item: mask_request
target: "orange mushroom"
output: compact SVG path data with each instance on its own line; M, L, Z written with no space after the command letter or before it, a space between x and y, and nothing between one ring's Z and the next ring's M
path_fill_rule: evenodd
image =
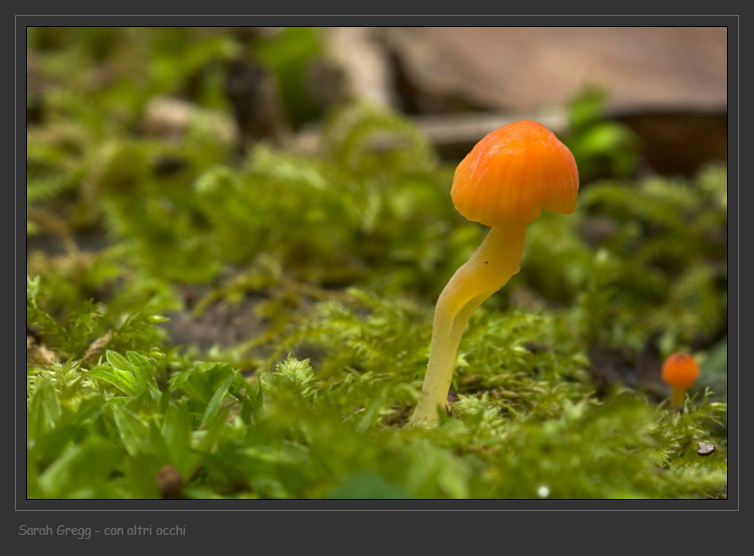
M469 260L456 271L438 298L434 319L429 361L422 389L422 396L408 424L434 424L447 398L461 337L470 317L483 301L506 284L509 279L520 270L520 261L523 254L525 233L528 225L538 218L543 209L567 215L575 211L579 182L577 166L571 152L553 133L537 122L524 120L506 125L484 137L461 162L456 169L451 190L451 197L457 210L468 219L491 227L487 237Z
M699 368L694 358L690 355L678 353L672 353L665 361L662 368L662 379L672 388L671 393L671 406L675 407L679 407L683 406L685 399L685 393L694 383L699 374Z

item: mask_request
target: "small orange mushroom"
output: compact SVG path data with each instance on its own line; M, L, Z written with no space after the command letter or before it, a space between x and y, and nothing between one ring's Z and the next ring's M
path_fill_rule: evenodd
M538 218L543 209L567 215L575 211L579 182L577 166L572 153L552 132L537 122L523 120L506 125L484 137L461 162L455 171L451 194L456 209L468 219L491 227L487 237L468 261L458 269L439 296L435 312L429 360L420 401L408 424L434 423L447 398L460 340L469 318L485 299L505 285L510 278L520 270L520 261L523 254L525 232L529 224Z
M676 407L683 406L685 399L685 393L694 383L699 374L699 368L694 358L690 355L678 353L672 353L665 361L662 368L662 379L672 388L671 393L671 406Z

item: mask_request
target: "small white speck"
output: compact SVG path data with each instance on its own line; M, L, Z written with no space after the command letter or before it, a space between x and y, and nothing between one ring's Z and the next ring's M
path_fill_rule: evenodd
M546 485L542 485L538 487L537 491L537 495L541 498L546 498L549 496L550 492L550 488Z

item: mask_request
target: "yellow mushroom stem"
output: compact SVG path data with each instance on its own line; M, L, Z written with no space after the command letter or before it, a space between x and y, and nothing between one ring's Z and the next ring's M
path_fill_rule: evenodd
M672 387L671 394L671 407L680 407L684 405L685 401L685 395L686 389L678 387Z
M462 334L471 316L482 302L505 285L511 277L519 271L524 247L524 238L528 223L513 222L491 228L484 241L465 264L457 270L439 296L435 310L429 360L422 390L422 396L408 424L412 426L422 423L429 425L434 424L445 405L451 382Z

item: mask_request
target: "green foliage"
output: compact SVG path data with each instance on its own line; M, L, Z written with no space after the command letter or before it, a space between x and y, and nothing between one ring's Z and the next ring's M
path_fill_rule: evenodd
M572 99L568 107L570 131L564 142L572 152L577 162L580 179L583 183L598 177L626 177L632 173L638 160L639 137L625 125L604 119L604 109L607 98L607 91L596 87L588 87Z
M29 97L42 108L29 127L27 201L27 497L32 498L723 498L727 497L727 251L727 174L723 167L710 167L688 182L655 176L639 181L585 179L595 175L627 176L633 161L631 138L602 119L603 95L591 92L572 104L573 147L583 178L578 211L570 217L546 213L528 229L521 271L473 315L460 347L447 413L432 430L402 428L418 398L427 363L434 301L452 273L481 242L485 229L458 216L448 196L454 164L442 161L407 118L368 106L346 106L324 115L321 152L310 156L258 142L241 158L218 122L228 121L230 110L221 93L224 62L249 47L278 77L287 109L299 103L303 67L318 56L318 29L291 29L244 44L224 29L29 29L28 42L46 86ZM662 356L678 349L695 353L703 372L684 409L671 411L659 395L616 383L598 394L592 348L613 349L634 360L655 337ZM184 133L168 137L143 132L144 108L158 94L194 102L195 110ZM227 338L204 350L192 338ZM296 118L301 123L315 114L304 102ZM711 455L699 455L697 442L715 444ZM386 133L399 140L388 150L381 141Z
M440 261L442 234L447 230L447 221L457 217L446 204L439 182L441 174L424 140L399 117L366 109L354 109L336 115L324 133L328 140L328 152L318 159L276 151L262 144L255 147L241 169L217 165L198 176L194 184L198 215L205 224L202 236L212 257L220 263L251 264L255 272L261 263L268 267L270 259L293 275L315 283L347 283L361 279L387 281L387 275L397 288L426 286ZM386 152L376 155L364 149L364 139L386 131L399 131L406 137L409 147L397 153ZM418 277L413 268L404 269L418 260L423 272ZM446 223L437 220L438 211L445 217ZM217 268L208 263L203 268Z
M609 259L613 260L611 287L619 301L618 310L632 313L619 319L627 326L626 336L642 337L655 333L662 335L660 344L665 356L680 346L688 346L696 339L705 343L720 336L726 325L727 299L727 208L722 200L727 187L727 175L724 168L710 166L693 183L652 177L632 186L616 182L604 182L596 184L580 196L581 206L591 214L608 214L623 225L603 245Z
M727 208L725 197L727 174L724 167L709 166L693 180L684 181L659 177L648 178L636 183L614 180L594 182L579 193L579 211L567 219L545 214L527 231L527 247L521 273L511 283L521 280L545 299L554 302L576 303L576 322L584 341L613 347L627 346L638 352L650 337L659 336L662 355L696 346L708 348L723 336L726 328L727 294Z
M312 64L322 53L321 39L322 29L309 27L288 27L282 29L279 33L260 42L256 50L257 55L261 62L271 69L280 85L281 99L288 117L296 128L321 116L316 101L309 92L308 80L312 80L311 73Z

